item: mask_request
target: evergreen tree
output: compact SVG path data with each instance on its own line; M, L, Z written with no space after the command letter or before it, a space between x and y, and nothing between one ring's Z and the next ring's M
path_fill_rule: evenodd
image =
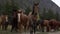
M31 10L28 6L25 10L27 15L28 15Z
M43 18L46 18L46 8L43 8Z
M7 0L5 5L4 6L5 11L2 13L5 13L9 15L12 15L13 11L12 12L13 8L18 9L18 5L17 4L12 1L14 0L11 0L11 4L10 5L8 0Z
M59 20L59 14L60 13L56 12L56 20Z
M49 8L47 15L47 19L55 19L55 16L52 10L50 9Z

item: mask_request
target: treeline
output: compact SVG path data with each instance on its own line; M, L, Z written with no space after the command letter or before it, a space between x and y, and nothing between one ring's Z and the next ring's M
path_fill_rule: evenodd
M19 7L17 3L13 3L15 2L12 0L11 1L11 2L10 4L8 0L5 5L1 5L0 3L0 15L6 13L4 14L8 14L11 18L11 16L13 12L13 8L19 9ZM40 14L40 18L51 19L53 19L60 20L59 17L59 13L57 11L55 15L53 11L51 10L53 9L48 9L48 11L46 11L46 8L43 8L43 12L41 16ZM27 15L28 15L31 10L28 6L25 10ZM40 12L41 12L41 11L40 10Z
M40 15L41 18L48 19L53 19L60 20L59 17L60 17L59 12L55 11L57 12L55 14L54 11L52 9L48 9L48 11L46 11L46 8L43 8L43 12L42 15Z

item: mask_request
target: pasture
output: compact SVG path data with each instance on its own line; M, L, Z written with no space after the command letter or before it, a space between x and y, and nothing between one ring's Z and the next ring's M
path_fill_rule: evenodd
M11 26L8 26L8 29L6 31L1 29L0 27L0 34L21 34L21 33L13 31L14 32L10 32L11 28ZM52 32L41 32L37 31L36 34L60 34L60 31ZM23 30L22 34L30 34L29 31L24 32Z

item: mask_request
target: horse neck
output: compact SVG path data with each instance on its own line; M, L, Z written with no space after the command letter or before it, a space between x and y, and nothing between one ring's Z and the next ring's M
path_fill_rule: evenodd
M0 24L2 20L2 19L1 15L0 18Z
M2 15L2 20L5 21L6 20L4 15L3 17Z
M35 13L38 14L34 16L36 16L40 13L38 13L39 10L38 5L33 7L36 7L32 10L34 10L34 15Z
M38 13L38 7L36 6L34 6L33 11L34 9L34 13Z
M32 15L32 12L31 12L27 15L30 16Z
M14 12L13 17L16 18L16 13L15 14Z

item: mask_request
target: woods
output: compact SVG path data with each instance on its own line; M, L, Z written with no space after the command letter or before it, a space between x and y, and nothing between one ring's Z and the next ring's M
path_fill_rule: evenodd
M55 14L54 12L51 8L50 10L49 8L47 12L45 8L43 8L43 14L42 12L43 17L43 18L48 19L53 19L60 20L59 17L59 12L58 14L57 10ZM40 16L41 17L42 19L42 16Z
M0 15L6 13L4 14L9 14L7 15L12 16L13 10L11 9L15 8L18 9L19 7L17 3L16 3L12 0L11 1L11 2L10 4L8 0L4 6L3 7L0 3ZM44 9L43 7L43 14L42 12L43 18L48 19L55 19L60 20L59 17L59 15L57 11L56 12L55 14L54 12L50 7L50 10L49 8L47 12L45 7ZM32 11L28 6L25 10L25 13L28 15L30 11ZM40 17L41 18L42 18L41 14ZM41 12L41 11L40 10L40 12Z

